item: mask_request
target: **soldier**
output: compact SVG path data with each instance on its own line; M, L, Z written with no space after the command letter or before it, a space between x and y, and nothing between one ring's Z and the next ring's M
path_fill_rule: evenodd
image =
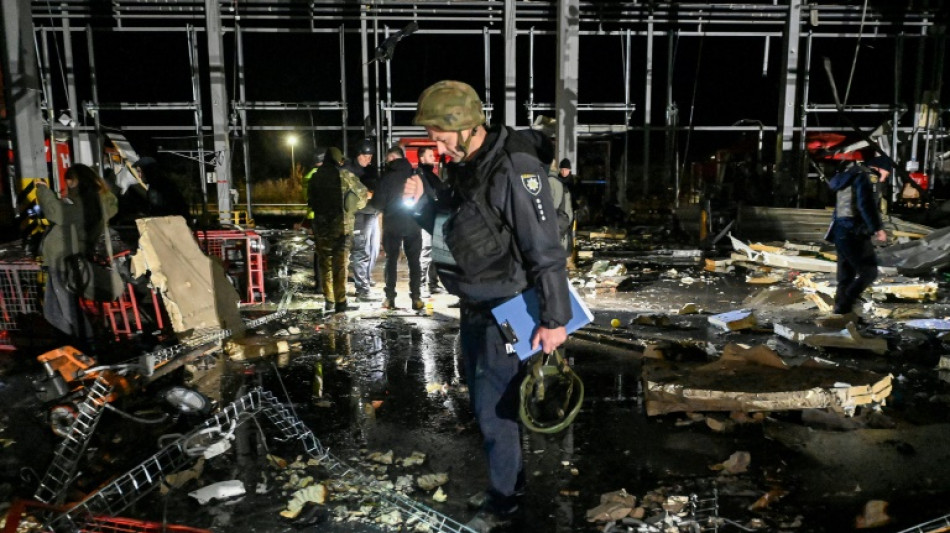
M354 216L357 211L365 206L367 201L367 189L353 173L343 168L344 159L340 150L334 146L327 150L324 163L310 181L308 189L308 203L314 214L312 225L316 251L319 257L321 270L324 274L323 279L323 287L326 311L343 312L347 309L346 288L346 277L350 245L354 230Z

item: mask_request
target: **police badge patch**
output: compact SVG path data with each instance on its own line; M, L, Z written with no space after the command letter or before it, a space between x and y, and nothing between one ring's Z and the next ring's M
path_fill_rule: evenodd
M541 183L539 175L530 173L526 173L521 175L521 179L524 186L529 193L536 196L540 192L541 188Z

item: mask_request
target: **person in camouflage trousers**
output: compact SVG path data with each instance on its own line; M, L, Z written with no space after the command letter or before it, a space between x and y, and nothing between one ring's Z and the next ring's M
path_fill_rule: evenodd
M356 212L367 204L368 190L353 173L342 167L344 160L342 152L334 146L327 150L323 164L308 184L308 204L314 215L312 223L316 251L323 274L323 286L326 311L343 312L347 309L346 281L350 248L354 229L354 217Z

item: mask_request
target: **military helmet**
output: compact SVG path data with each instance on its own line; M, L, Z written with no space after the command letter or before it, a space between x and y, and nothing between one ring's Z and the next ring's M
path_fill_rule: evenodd
M341 150L336 147L329 147L325 153L325 158L324 160L328 159L333 162L337 165L341 165L344 161L344 157Z
M358 144L357 149L357 155L375 155L375 144L370 138L365 138Z
M555 350L551 355L538 354L529 365L528 372L520 386L520 419L528 429L535 432L549 434L561 431L570 425L580 410L584 396L584 385L579 377L563 359L559 351Z
M471 86L463 82L448 80L443 80L432 85L423 91L419 98L417 112L413 121L414 125L434 127L446 131L459 131L471 129L485 123L486 119L479 96Z

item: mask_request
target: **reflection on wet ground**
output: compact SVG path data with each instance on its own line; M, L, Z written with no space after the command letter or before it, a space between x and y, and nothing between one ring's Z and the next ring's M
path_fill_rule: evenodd
M928 354L943 345L926 337L905 350L881 357L849 353L822 353L841 363L906 377L896 380L894 395L884 411L898 427L887 437L835 437L803 426L801 413L775 413L767 424L738 425L733 432L712 432L700 416L685 414L647 417L643 411L640 372L642 344L649 339L690 340L720 348L727 342L763 343L772 338L770 332L722 333L706 325L706 315L674 317L673 327L627 326L639 311L670 312L691 301L714 313L736 308L753 290L733 278L691 272L691 284L676 278L649 278L634 293L594 294L589 300L596 313L594 332L630 341L609 345L578 339L569 342L567 354L587 389L583 409L573 425L558 435L525 434L522 440L529 486L512 532L598 531L598 526L587 521L586 511L598 505L601 494L622 488L639 497L661 488L669 494L717 496L720 516L763 531L849 531L866 500L888 499L896 530L946 513L950 489L947 444L929 435L918 436L912 425L943 429L948 421L945 404L931 399L946 388L924 374L934 367ZM415 490L410 497L464 523L472 514L464 501L487 484L480 434L470 410L457 347L458 328L452 296L437 295L431 316L402 311L382 315L371 303L345 317L322 315L322 300L313 294L308 257L290 255L274 261L287 267L283 286L300 289L287 317L259 328L254 334L275 339L279 330L296 325L303 333L284 337L292 343L290 354L244 363L219 361L210 371L188 368L191 377L206 373L203 388L223 403L258 384L289 405L331 453L355 467L383 475L368 464L365 452L392 452L400 458L419 450L427 455L424 465L410 469L392 467L385 476L445 472L449 474L444 504L433 501L430 492ZM266 480L269 489L260 495L251 490L237 501L200 506L186 495L194 486L164 494L154 491L124 514L223 531L378 531L381 527L361 522L335 522L326 516L305 527L296 527L277 515L287 504L265 462L267 453L291 459L303 452L297 442L277 443L272 427L249 423L235 445L241 453L208 461L200 480L205 483L229 479ZM31 495L50 460L53 440L23 371L34 370L26 359L13 363L2 384L4 438L13 439L0 456L2 500ZM107 412L87 453L76 488L87 491L154 453L158 436L185 431L198 421L182 417L173 424L142 426ZM739 450L751 453L752 465L746 474L726 475L709 469ZM805 356L801 347L773 339L772 343L789 361ZM748 507L770 491L787 495L760 511ZM279 300L278 279L270 279L269 300ZM878 465L882 447L898 455ZM897 475L902 457L911 475ZM741 529L727 522L722 531ZM249 309L247 317L268 311Z

